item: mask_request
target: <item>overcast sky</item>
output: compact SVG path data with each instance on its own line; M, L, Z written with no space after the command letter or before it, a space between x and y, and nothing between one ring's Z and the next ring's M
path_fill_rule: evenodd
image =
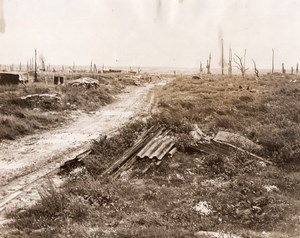
M241 56L246 47L248 64L252 66L251 58L255 59L258 68L271 68L272 47L275 49L275 61L277 69L281 67L281 63L285 62L287 68L300 62L300 1L294 0L0 0L0 63L24 63L34 55L34 48L44 55L47 64L67 64L72 65L74 60L77 65L82 64L88 65L92 59L97 65L126 66L198 67L200 61L205 62L210 52L212 53L212 68L220 67L220 38L224 38L225 55L227 59L229 44L235 53Z

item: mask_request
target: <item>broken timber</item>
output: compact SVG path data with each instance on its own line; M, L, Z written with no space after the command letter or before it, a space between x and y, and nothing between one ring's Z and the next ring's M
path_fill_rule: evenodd
M223 142L221 142L213 140L213 141L218 143L221 144L225 145L234 149L245 153L259 160L271 165L274 164L270 161L265 159L250 152L239 147L233 145L229 143Z
M274 164L272 162L252 153L246 150L239 147L226 142L222 142L212 139L210 143L205 143L197 144L197 146L190 146L186 148L186 151L199 153L210 154L220 154L229 156L233 151L239 151L247 154L248 155L265 163L270 165Z

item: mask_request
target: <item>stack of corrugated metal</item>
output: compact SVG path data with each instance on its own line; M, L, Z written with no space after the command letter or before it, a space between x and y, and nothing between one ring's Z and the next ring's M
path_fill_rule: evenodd
M109 175L115 178L119 177L121 173L130 169L137 160L138 159L149 159L149 166L153 161L157 166L161 163L163 158L167 156L173 156L176 151L175 143L173 137L168 135L171 131L161 128L155 127L151 127L148 131L144 132L142 136L138 140L122 157L113 164L105 171L104 171L103 175ZM147 169L143 171L147 172Z

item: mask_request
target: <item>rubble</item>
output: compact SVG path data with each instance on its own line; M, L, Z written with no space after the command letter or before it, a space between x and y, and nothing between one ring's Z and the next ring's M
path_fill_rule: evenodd
M69 84L69 85L77 87L79 86L88 87L86 88L91 87L95 87L99 86L99 81L96 79L95 79L88 77L84 77L74 80L70 81Z

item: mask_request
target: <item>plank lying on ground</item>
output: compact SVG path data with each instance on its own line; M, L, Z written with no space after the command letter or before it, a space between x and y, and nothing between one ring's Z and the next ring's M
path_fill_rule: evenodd
M225 145L237 150L245 153L259 160L271 165L274 164L270 161L265 159L250 152L239 147L233 145L229 143L216 141L215 140L211 140L217 143Z
M79 165L84 165L83 159L87 157L90 153L91 155L92 149L89 149L85 151L76 156L75 158L67 161L61 166L60 165L60 170L63 171L67 172L67 171L71 170L75 167Z

